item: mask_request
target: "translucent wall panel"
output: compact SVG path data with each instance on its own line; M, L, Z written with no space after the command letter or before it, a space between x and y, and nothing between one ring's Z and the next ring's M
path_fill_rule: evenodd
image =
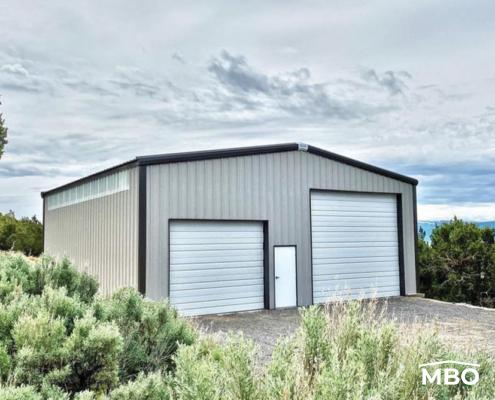
M48 210L51 210L75 204L113 194L119 192L129 190L129 171L126 170L90 181L69 189L58 192L47 197L48 206Z

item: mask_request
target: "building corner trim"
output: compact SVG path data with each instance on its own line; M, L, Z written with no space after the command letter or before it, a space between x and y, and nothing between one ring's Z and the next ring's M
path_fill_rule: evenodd
M414 235L415 268L416 278L416 293L419 293L419 285L420 281L419 274L420 273L419 268L419 260L418 237L418 227L417 204L417 187L412 185L413 195L413 203Z
M405 276L404 253L404 248L403 215L402 194L396 194L397 208L397 226L398 238L399 270L400 292L401 297L406 295L405 282Z
M45 197L42 197L42 208L43 206L42 215L42 219L43 233L42 231L43 239L43 246L42 250L44 254L46 246L46 211Z
M147 227L146 223L147 217L147 173L146 166L139 166L138 169L138 290L143 296L146 295L146 245Z

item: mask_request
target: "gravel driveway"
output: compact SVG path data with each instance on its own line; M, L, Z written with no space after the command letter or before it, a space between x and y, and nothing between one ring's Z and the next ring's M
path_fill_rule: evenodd
M387 318L393 319L400 325L420 329L424 327L432 327L438 330L441 337L455 346L469 346L475 349L483 348L495 356L495 310L481 308L414 297L398 297L387 299ZM259 345L263 358L267 359L270 355L278 337L292 335L299 326L299 315L297 309L287 309L285 310L266 310L225 315L213 315L194 318L199 327L208 333L213 333L223 336L230 331L243 333L245 337L251 338ZM382 300L379 304L385 304Z

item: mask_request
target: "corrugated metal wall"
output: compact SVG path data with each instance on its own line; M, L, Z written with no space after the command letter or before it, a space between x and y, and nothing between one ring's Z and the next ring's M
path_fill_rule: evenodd
M138 199L138 177L137 168L129 169L129 190L124 191L99 198L48 211L47 202L45 198L45 253L57 257L68 256L79 269L99 278L101 294L108 294L121 287L137 287Z
M312 287L311 282L310 208L310 189L326 189L373 192L402 193L405 279L406 294L416 293L413 205L413 189L412 185L302 151L289 152L147 166L147 259L146 292L149 297L156 298L168 297L168 219L241 219L269 221L270 305L274 306L274 288L273 245L297 245L298 291L299 306L311 304Z

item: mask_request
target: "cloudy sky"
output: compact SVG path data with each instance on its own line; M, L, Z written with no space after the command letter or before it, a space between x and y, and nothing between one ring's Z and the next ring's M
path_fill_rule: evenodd
M495 4L492 0L464 1L369 1L353 0L313 1L195 1L19 1L0 2L0 81L1 109L9 128L9 144L0 163L0 212L12 209L19 215L42 214L39 192L138 155L294 141L304 142L419 178L419 219L443 219L455 215L474 220L495 220Z

